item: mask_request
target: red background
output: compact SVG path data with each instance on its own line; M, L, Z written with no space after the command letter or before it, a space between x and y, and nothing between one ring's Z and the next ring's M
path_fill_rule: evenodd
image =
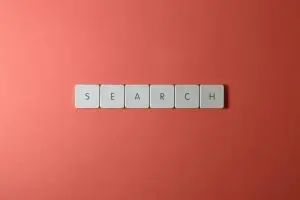
M204 200L227 199L234 200L299 199L300 158L299 117L300 112L299 43L299 0L227 0L154 0L150 1L132 0L76 0L54 0L50 1L32 0L1 0L0 8L0 200L7 200L155 200ZM160 84L179 83L228 84L229 108L222 110L162 110L158 109L144 110L105 110L75 111L74 106L74 87L75 83L115 83Z

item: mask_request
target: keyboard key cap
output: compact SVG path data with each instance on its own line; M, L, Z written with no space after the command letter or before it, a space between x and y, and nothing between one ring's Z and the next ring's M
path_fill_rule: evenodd
M150 107L153 108L174 108L174 86L172 85L151 85L150 88Z
M124 85L101 85L100 88L100 107L103 108L124 108Z
M149 85L125 85L125 107L128 108L149 108Z
M175 108L199 108L199 85L175 85Z
M99 108L99 85L98 85L78 84L76 85L75 86L75 107L78 108Z
M200 85L200 108L224 108L224 85Z

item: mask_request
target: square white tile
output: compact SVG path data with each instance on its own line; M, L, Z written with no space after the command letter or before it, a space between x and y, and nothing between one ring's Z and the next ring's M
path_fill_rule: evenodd
M100 107L103 108L124 108L124 85L100 85Z
M99 108L99 85L98 85L78 84L76 85L75 86L75 107L78 108Z
M224 85L200 85L200 108L224 108Z
M149 85L125 85L125 107L128 108L149 108Z
M172 85L151 85L150 88L150 108L174 108L174 86Z
M175 85L175 108L199 108L199 85Z

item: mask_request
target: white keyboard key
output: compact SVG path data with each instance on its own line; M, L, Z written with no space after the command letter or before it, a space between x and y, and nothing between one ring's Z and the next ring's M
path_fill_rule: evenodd
M150 88L150 107L153 108L174 108L174 86L172 85L151 85Z
M149 85L125 85L125 107L128 108L149 108Z
M103 108L124 108L124 85L101 85L100 88L100 107Z
M197 85L175 85L175 108L199 108L199 86Z
M224 108L224 85L200 85L200 108Z
M99 108L99 85L93 85L77 84L79 85L75 85L75 107L78 108Z

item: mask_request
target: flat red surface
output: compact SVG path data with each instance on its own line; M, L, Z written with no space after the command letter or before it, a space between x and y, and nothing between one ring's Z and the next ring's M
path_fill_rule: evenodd
M300 97L299 38L300 2L296 0L244 0L154 0L150 1L134 0L54 0L50 1L34 0L1 0L0 5L0 200L183 200L300 200ZM229 90L229 108L224 110L103 110L77 111L74 107L74 87L76 83L146 83L159 84L227 83Z

